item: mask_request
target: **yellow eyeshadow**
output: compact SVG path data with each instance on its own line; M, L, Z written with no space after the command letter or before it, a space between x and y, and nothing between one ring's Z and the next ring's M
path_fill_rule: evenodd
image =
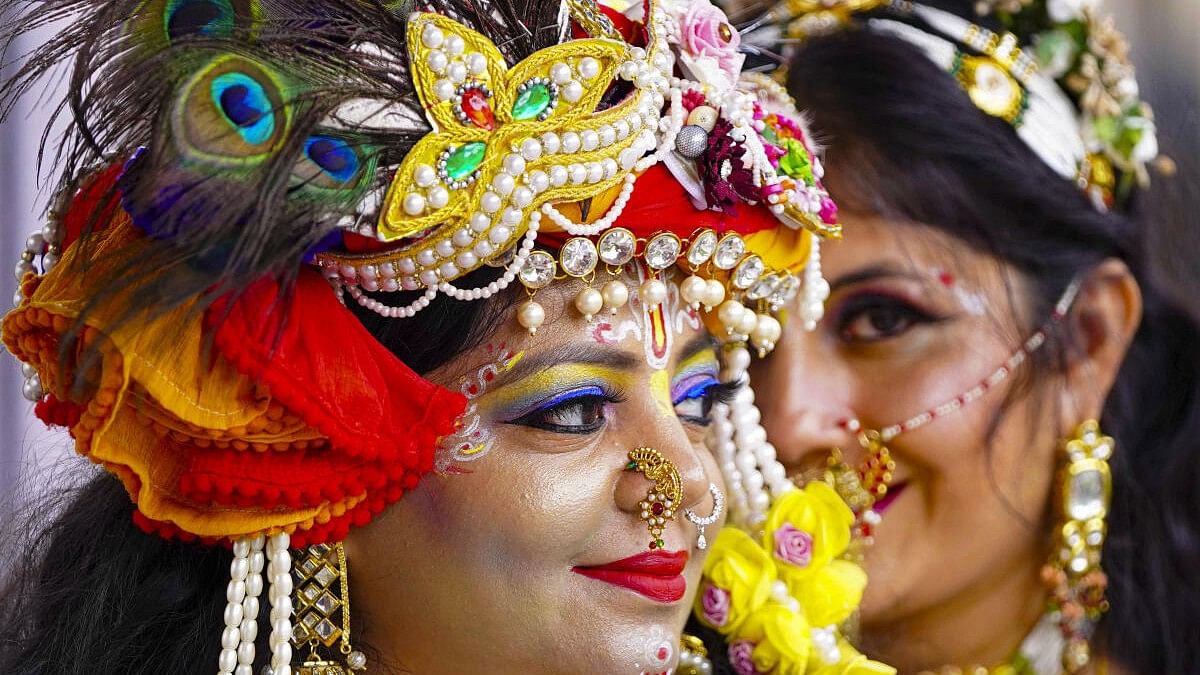
M627 371L589 364L559 364L500 387L480 398L479 403L481 409L489 412L522 410L535 405L540 401L557 393L591 385L598 386L606 384L619 389L628 389L635 385L635 376Z

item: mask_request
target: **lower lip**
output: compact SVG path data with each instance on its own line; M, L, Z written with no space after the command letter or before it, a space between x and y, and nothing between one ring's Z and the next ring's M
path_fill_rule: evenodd
M907 482L902 482L894 485L889 486L887 494L873 505L873 510L880 515L887 511L907 486Z
M662 603L673 603L682 599L686 593L687 582L681 573L687 559L686 554L680 554L671 563L643 564L631 562L635 559L628 559L596 567L574 567L573 571L586 577L631 590L654 601Z

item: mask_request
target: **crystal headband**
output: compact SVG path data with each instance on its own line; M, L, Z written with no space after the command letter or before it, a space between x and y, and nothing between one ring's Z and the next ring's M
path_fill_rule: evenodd
M788 0L769 12L770 20L782 25L787 36L793 39L829 32L853 21L856 14L879 10L864 21L870 30L895 36L919 48L932 61L955 77L981 111L1009 122L1029 148L1052 169L1087 192L1098 209L1105 210L1123 202L1135 183L1143 186L1149 181L1148 165L1158 159L1165 173L1170 173L1170 161L1159 155L1152 110L1140 98L1126 43L1108 19L1100 20L1091 5L1049 1L1044 12L1029 6L1032 0L985 0L976 7L980 14L990 13L1011 30L1020 29L1020 33L996 33L951 13L907 0L838 0L832 1ZM904 20L888 19L887 11Z

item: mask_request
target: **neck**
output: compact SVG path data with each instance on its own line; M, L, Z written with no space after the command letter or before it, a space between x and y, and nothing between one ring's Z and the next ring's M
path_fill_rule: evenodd
M944 602L894 621L862 625L863 645L871 657L897 667L900 673L916 673L923 670L937 670L944 666L957 666L966 669L970 666L994 667L1008 661L1045 610L1045 592L1039 580L1040 563L1028 565L1024 563L1006 567Z

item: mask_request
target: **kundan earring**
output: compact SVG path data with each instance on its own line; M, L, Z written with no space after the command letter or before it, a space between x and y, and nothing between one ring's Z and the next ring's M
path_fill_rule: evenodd
M1064 673L1080 673L1090 661L1089 639L1098 620L1109 607L1105 595L1107 579L1101 568L1101 553L1106 534L1106 516L1110 506L1112 478L1108 461L1114 449L1113 438L1101 434L1098 422L1089 419L1078 426L1073 436L1062 443L1066 462L1060 474L1061 504L1061 524L1055 531L1056 546L1042 574L1058 613L1061 632L1066 641L1062 654Z
M657 450L649 447L639 447L629 452L625 470L642 473L644 477L654 483L648 492L646 499L639 503L640 517L646 524L652 538L649 544L651 550L663 548L665 544L662 535L666 523L674 519L676 510L683 498L682 482L677 468Z
M297 670L298 675L345 675L350 671L361 671L366 669L366 656L351 646L350 620L350 604L346 558L343 545L338 543L333 545L319 544L308 547L304 552L304 558L293 568L296 580L294 595L296 620L291 639L298 649L309 647L309 655ZM336 645L341 660L326 659L319 652L322 648L331 654Z
M723 512L724 506L724 495L720 489L714 484L710 483L709 491L714 501L713 509L710 515L706 517L699 517L691 509L685 509L685 518L698 528L697 547L702 550L707 548L707 541L705 535L705 527L716 522Z

